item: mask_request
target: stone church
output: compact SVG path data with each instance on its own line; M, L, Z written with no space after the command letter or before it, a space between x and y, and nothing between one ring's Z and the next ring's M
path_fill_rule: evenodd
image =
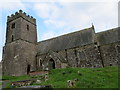
M30 72L34 71L49 70L59 68L79 67L80 68L93 68L109 66L118 65L118 61L120 54L120 38L118 34L120 33L120 29L119 27L108 30L103 32L95 33L95 30L93 25L89 28L85 28L85 29L74 32L60 36L46 40L38 42L37 41L36 19L31 16L27 15L26 14L26 13L21 10L18 10L20 11L7 17L6 39L5 45L3 48L3 56L2 61L3 71L3 75L10 75L15 76L26 75Z

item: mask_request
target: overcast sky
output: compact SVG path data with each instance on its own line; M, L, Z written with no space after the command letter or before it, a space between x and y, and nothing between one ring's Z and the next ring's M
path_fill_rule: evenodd
M92 22L94 24L95 28L95 32L105 31L106 30L117 27L118 25L118 1L120 0L15 0L0 0L0 60L2 60L2 47L4 46L5 40L6 30L6 26L7 16L13 14L21 9L28 14L36 18L37 24L37 29L38 41L42 41L43 40L61 35L72 32L87 28L92 26Z

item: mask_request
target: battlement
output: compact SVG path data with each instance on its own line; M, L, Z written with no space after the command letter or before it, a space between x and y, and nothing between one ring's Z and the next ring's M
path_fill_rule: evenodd
M19 10L19 12L14 13L16 14L11 14L11 16L7 16L7 22L9 22L19 17L21 17L32 23L36 25L36 19L29 15L25 15L27 14L21 10Z

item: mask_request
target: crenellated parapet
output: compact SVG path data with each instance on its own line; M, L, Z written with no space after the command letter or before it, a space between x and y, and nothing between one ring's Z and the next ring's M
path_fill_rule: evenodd
M25 15L27 14L21 10L19 10L19 12L14 13L16 14L11 14L11 16L7 16L7 20L8 22L13 21L13 20L19 18L17 17L21 17L34 24L36 24L36 19L29 15Z

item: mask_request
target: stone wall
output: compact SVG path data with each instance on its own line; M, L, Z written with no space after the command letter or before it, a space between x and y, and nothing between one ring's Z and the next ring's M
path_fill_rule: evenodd
M116 65L118 65L118 61L120 53L119 54L120 42L119 44L120 39L118 36L118 32L120 32L119 28L115 28L104 32L97 33L95 34L93 29L92 27L88 29L85 29L85 33L84 30L79 32L69 34L55 38L44 41L38 43L37 50L37 56L38 60L41 59L41 61L42 67L41 65L42 70L49 70L49 60L52 58L55 62L56 68L74 67L87 67L89 68L102 67ZM86 42L85 44L86 40L90 41L87 44ZM51 54L49 51L53 51L54 53ZM87 38L90 38L88 39L90 40L86 39ZM88 33L89 31L89 35ZM85 35L86 37L85 39ZM73 38L70 38L71 37ZM43 67L45 68L42 68Z
M4 47L3 60L4 61L3 64L3 75L10 75L14 76L25 75L27 74L27 70L29 64L30 66L30 71L35 71L36 69L36 64L34 60L35 60L36 52L36 48L35 44L30 43L25 41L19 40L13 42L9 44L8 44Z
M62 56L63 60L62 58L63 61L62 61L59 59L52 57L50 53L49 52L49 56L48 54L38 55L38 61L40 58L42 62L40 63L43 63L43 67L44 66L48 68L47 66L49 65L49 61L51 58L55 61L56 65L56 68L60 68L62 67L62 63L64 63L67 65L64 67L87 67L91 68L98 67L103 67L103 62L102 62L99 50L97 46L93 44L94 45L90 45L81 47L77 47L65 50L64 50L57 52L56 53ZM46 59L45 58L45 57L50 57ZM44 64L43 62L44 62L46 63ZM55 54L54 56L56 56Z
M35 71L36 69L36 49L37 39L36 22L35 18L31 17L33 16L26 15L25 11L23 14L22 10L19 10L19 12L14 13L16 14L12 14L12 15L7 17L7 21L6 42L3 51L3 57L2 61L3 69L3 75L10 75L15 76L26 75L31 71Z
M92 67L90 68L98 67L102 67L102 61L100 55L99 49L98 49L97 45L93 44L90 45L77 48L77 53L78 63L78 67Z
M106 66L113 66L118 65L118 55L117 48L118 50L117 46L117 42L116 44L110 44L102 46L100 46L101 56L105 67Z
M96 34L98 45L100 49L101 55L102 61L103 59L104 66L109 66L118 65L118 63L119 57L118 59L119 55L119 51L117 50L119 50L120 40L119 33L120 35L120 28L113 28L115 29L111 29L107 31L101 32Z
M6 41L6 43L10 43L14 41L19 39L27 41L34 43L38 42L37 41L37 37L36 26L27 21L20 17L10 22L9 23L7 26ZM12 29L11 27L14 22L15 24L15 28ZM29 30L27 30L27 24L29 26Z
M35 25L36 25L36 19L29 15L25 15L27 14L21 10L20 9L18 13L17 11L14 15L13 13L12 15L7 17L7 22L10 22L20 17L24 18L25 20L30 22Z

